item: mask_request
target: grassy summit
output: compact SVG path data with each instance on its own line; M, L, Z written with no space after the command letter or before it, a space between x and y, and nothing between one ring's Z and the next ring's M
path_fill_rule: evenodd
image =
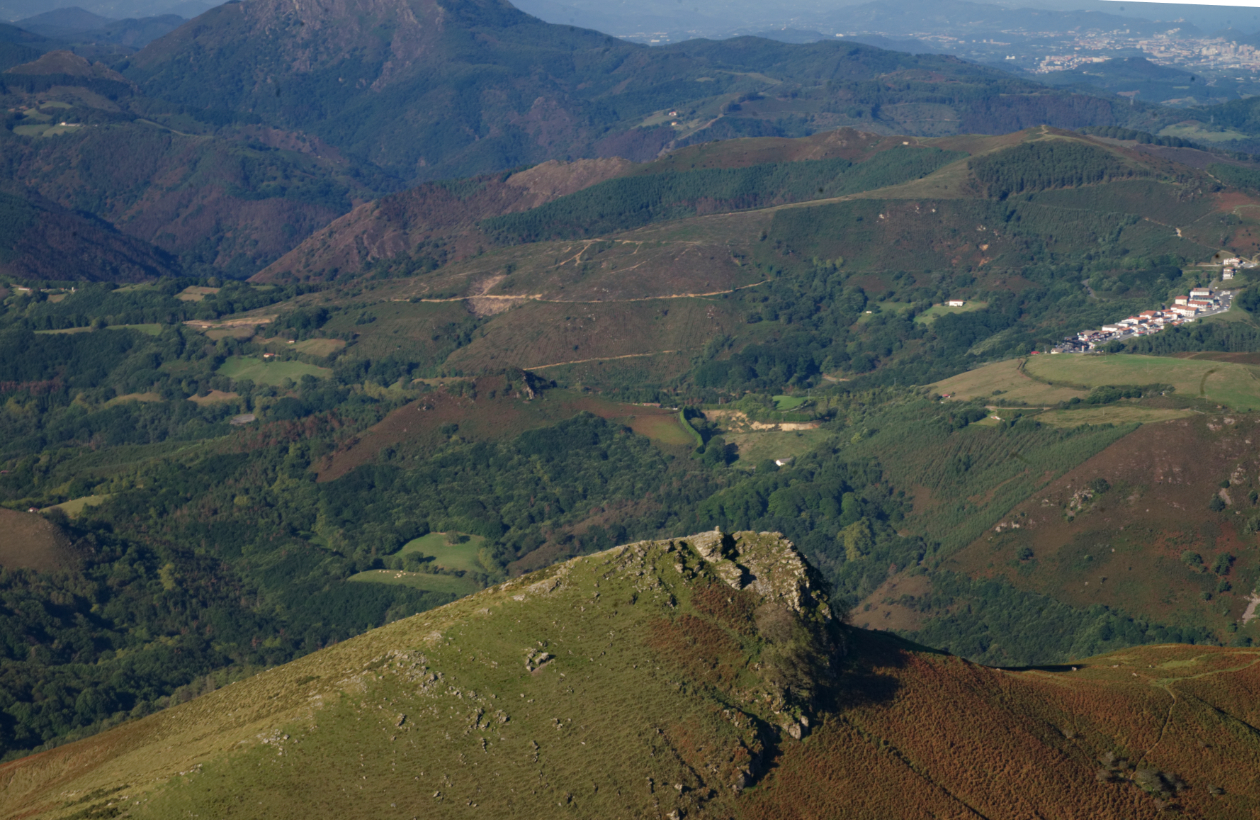
M1256 808L1254 766L1258 651L1176 647L1136 649L1070 668L999 671L840 626L812 569L782 536L745 532L630 544L528 575L433 611L401 621L111 732L0 767L0 815L32 817L432 817L461 816L706 817L1151 816L1174 805L1206 817L1240 816Z

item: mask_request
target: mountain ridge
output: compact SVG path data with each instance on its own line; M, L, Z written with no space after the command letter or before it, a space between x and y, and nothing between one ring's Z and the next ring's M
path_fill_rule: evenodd
M800 817L841 812L847 817L999 816L1012 810L1052 816L1153 817L1172 807L1206 817L1230 817L1257 805L1254 781L1234 761L1257 751L1253 733L1221 733L1222 727L1254 720L1260 651L1169 646L1127 650L1079 665L1020 670L990 669L894 639L839 627L813 569L778 534L710 532L666 541L638 542L562 563L382 628L102 735L0 766L1 806L8 815L158 817L189 811L227 817L286 817L318 813L533 816L559 808L585 818L621 813L687 817ZM1189 740L1203 731L1213 732L1209 755Z

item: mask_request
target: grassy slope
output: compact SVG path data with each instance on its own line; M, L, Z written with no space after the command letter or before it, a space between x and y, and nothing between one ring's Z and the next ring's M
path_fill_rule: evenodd
M985 668L868 633L850 633L847 660L813 700L787 698L775 683L770 621L749 616L754 608L800 595L803 565L772 537L744 534L727 560L706 561L692 546L663 543L632 545L561 565L373 632L108 733L0 767L0 811L7 816L236 817L571 816L806 817L1153 817L1170 802L1201 818L1246 816L1260 808L1254 770L1260 759L1260 743L1247 727L1260 719L1260 652L1168 646L1130 650L1069 667L1012 671ZM760 581L738 593L721 582L742 564ZM1160 785L1160 778L1185 787L1157 802L1137 782ZM806 714L814 732L797 741L779 727ZM1110 752L1121 758L1100 775L1098 759ZM805 612L821 612L807 593Z
M219 369L219 373L233 379L249 379L259 384L280 385L286 378L295 381L308 374L321 379L332 374L329 369L296 361L282 361L268 362L256 356L238 356L227 359Z
M357 305L362 314L337 319L337 330L362 334L354 348L369 356L409 350L426 362L442 360L468 373L505 367L557 368L547 375L573 383L610 383L640 372L654 382L677 377L711 337L729 335L738 349L773 328L743 322L760 298L759 284L772 275L810 276L809 260L844 260L837 275L876 298L905 270L914 274L895 287L910 288L922 271L971 269L976 290L1020 291L1033 285L1021 275L1030 264L1076 257L1099 244L1125 248L1128 255L1152 258L1169 253L1205 259L1223 239L1244 254L1260 251L1249 197L1232 191L1209 193L1202 172L1156 157L1053 130L1037 129L1003 136L920 140L916 143L977 156L993 155L1028 142L1080 142L1109 151L1119 164L1140 169L1147 177L1013 196L1004 202L988 199L970 172L968 159L954 161L918 180L810 202L678 219L592 239L532 242L491 250L431 272L373 284L358 283L318 299ZM686 149L637 167L635 173L832 156L839 149L810 140L752 140ZM440 341L474 320L480 327L456 350ZM1052 333L1080 328L1063 326L1072 316L1052 318Z
M1260 381L1254 367L1245 364L1136 355L1114 356L1064 356L1037 356L1028 361L1025 370L1032 377L1057 385L1090 388L1103 385L1126 385L1169 384L1175 386L1177 395L1202 398L1241 411L1260 410Z

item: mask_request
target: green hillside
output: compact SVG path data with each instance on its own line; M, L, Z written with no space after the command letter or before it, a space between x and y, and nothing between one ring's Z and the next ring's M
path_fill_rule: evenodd
M1181 163L1087 136L1042 128L996 137L896 138L844 129L803 139L762 138L683 148L652 162L578 161L434 184L364 205L320 232L271 283L204 280L72 287L3 279L0 378L0 505L44 511L76 556L58 575L4 570L0 734L7 759L56 747L528 572L617 544L712 529L780 531L800 546L857 621L988 663L1026 666L1167 641L1244 647L1258 638L1245 604L1254 587L1250 486L1223 461L1196 475L1174 502L1196 512L1184 537L1145 572L1110 570L1104 591L1078 568L1072 531L1029 545L985 540L1033 501L1063 508L1062 482L1146 483L1129 472L1131 443L1204 414L1240 413L1257 339L1243 294L1227 319L1144 338L1142 354L1025 363L1016 358L1061 336L1157 305L1219 275L1207 262L1221 250L1256 253L1252 194L1211 181L1207 153ZM461 555L406 547L443 531L484 539ZM1186 578L1182 552L1239 558L1225 571ZM1115 527L1136 528L1147 508L1138 501L1110 512ZM1166 474L1189 474L1193 453L1174 450ZM62 519L63 506L88 497L102 500ZM1214 509L1222 480L1244 486ZM561 231L534 237L534 227L562 217ZM959 297L974 309L942 312L937 305ZM1037 373L1036 367L1099 369L1094 373ZM1226 357L1223 361L1150 356L1159 353ZM489 225L518 227L495 244ZM696 198L712 182L724 198ZM1185 606L1161 603L1173 589Z
M717 817L927 817L958 812L1130 818L1174 809L1207 818L1245 816L1260 799L1247 765L1258 752L1253 733L1232 729L1254 721L1257 657L1252 651L1157 647L1090 659L1073 666L1007 671L991 669L840 625L810 567L778 535L707 533L682 539L631 544L531 574L427 614L408 619L86 741L0 767L0 810L10 816L163 818L187 813L225 817L539 816L544 814ZM1193 739L1210 738L1206 755Z

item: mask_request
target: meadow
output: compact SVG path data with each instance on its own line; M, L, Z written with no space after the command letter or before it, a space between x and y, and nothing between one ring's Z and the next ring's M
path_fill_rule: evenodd
M1024 359L1009 359L975 369L932 384L928 386L933 395L948 395L957 400L985 399L995 404L1009 403L1035 405L1051 405L1077 398L1084 398L1088 392L1075 387L1055 386L1032 378L1023 371Z
M92 495L74 499L44 508L41 512L54 509L60 510L73 519L80 515L86 508L97 506L110 498L112 494Z
M752 431L727 434L726 439L736 445L738 457L735 466L741 469L752 470L766 460L794 459L806 454L835 433L827 430L816 429L795 431Z
M256 356L236 356L226 359L218 370L219 374L235 380L247 379L259 384L278 386L282 385L286 379L296 382L304 376L309 375L319 378L328 378L332 373L331 369L296 361L268 361Z
M966 301L961 307L952 307L946 304L938 304L919 314L915 317L915 321L924 324L930 324L942 316L983 310L988 307L988 303L980 301Z
M473 572L485 572L484 568L477 563L477 553L485 544L486 539L482 536L470 534L433 532L410 541L397 553L400 557L414 552L433 557L436 565L446 569ZM453 536L462 540L453 541L448 536Z
M1030 376L1056 386L1085 389L1106 385L1133 385L1166 384L1174 386L1177 396L1190 398L1197 397L1240 411L1260 409L1260 379L1255 368L1244 364L1136 355L1061 355L1032 357L1028 361L1024 371Z

